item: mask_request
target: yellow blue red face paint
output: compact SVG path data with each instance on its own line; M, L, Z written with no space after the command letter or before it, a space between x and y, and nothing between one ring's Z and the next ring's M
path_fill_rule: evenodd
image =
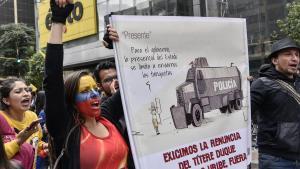
M100 96L96 88L97 88L97 86L94 80L91 76L88 75L80 77L78 93L75 96L75 100L76 106L79 112L84 116L92 117L96 117L100 115Z
M89 75L84 75L86 76L82 76L80 79L79 84L78 93L84 92L89 90L97 88L97 85L94 79Z
M94 90L89 90L91 91L80 93L78 93L75 97L76 106L79 112L84 116L92 117L96 117L100 115L100 97L98 92Z
M86 92L78 93L77 93L75 97L75 101L76 103L80 102L84 102L89 100L93 98L100 98L100 96L98 92L93 89L91 90Z

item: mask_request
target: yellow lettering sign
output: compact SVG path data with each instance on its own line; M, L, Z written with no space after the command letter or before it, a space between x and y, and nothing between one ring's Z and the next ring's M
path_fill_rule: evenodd
M71 14L67 19L67 31L64 35L64 42L95 34L99 31L97 30L96 11L96 0L90 0L86 1L82 0L78 0L74 2L74 8ZM44 47L46 46L50 31L51 27L51 12L49 4L49 0L45 0L40 3L38 7L39 13L39 23L40 43L40 47Z

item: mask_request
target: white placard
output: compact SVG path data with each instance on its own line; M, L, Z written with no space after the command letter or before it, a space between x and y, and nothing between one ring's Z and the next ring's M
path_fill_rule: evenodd
M250 155L249 100L249 85L246 78L249 74L246 29L245 19L221 18L149 16L112 16L111 21L113 26L119 34L119 42L115 43L116 61L126 121L128 127L136 168L145 169L186 169L190 168L205 169L217 169L226 168L241 169L246 168L251 159Z

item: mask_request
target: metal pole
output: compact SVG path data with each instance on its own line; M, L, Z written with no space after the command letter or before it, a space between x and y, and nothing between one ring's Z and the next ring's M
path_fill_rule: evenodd
M38 6L38 0L34 0L34 5L35 21L35 30L36 40L35 38L36 44L36 52L39 52L40 48L39 43L39 36L40 38L39 33L39 27L38 23L39 17L38 9L37 4Z
M17 7L17 0L14 0L14 20L15 24L18 24L18 20Z

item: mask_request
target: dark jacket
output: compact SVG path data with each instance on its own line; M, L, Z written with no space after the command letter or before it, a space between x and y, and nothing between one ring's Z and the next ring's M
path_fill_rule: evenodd
M57 157L58 157L62 149L69 131L75 126L75 122L74 118L71 113L72 109L70 105L66 105L65 98L64 84L63 77L63 44L48 44L47 48L45 64L45 71L44 86L46 98L46 106L45 110L46 116L46 123L48 131L53 139L54 146L54 151ZM61 160L60 159L59 168L64 169L80 169L80 127L78 126L71 134L68 141L68 146L66 152ZM121 99L119 91L116 94L106 100L101 106L101 113L105 115L105 118L114 124L116 124L121 116L123 112ZM124 131L119 133L124 134ZM128 164L130 166L134 164Z
M275 70L274 66L270 66L265 68L260 71L260 77L252 83L251 88L251 112L260 112L257 114L258 132L258 136L257 143L259 148L259 152L281 157L290 160L300 160L300 106L295 99L291 96L290 92L284 89L278 83L272 79L279 79L289 84L300 93L299 83L295 83L295 79L290 79L285 76L279 72Z

